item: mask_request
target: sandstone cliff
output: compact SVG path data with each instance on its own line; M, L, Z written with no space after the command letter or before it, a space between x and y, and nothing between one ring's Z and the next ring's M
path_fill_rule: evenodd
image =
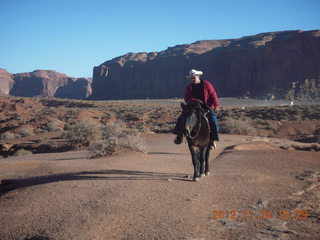
M86 98L91 95L91 79L83 78L73 78L61 73L55 71L45 70L37 70L32 72L13 74L8 73L4 70L0 70L0 91L4 94L8 94L16 96L33 97L33 96L52 97L68 98L77 99L82 99Z
M195 68L204 71L203 78L212 82L220 96L233 97L246 95L252 97L265 97L269 96L284 97L294 82L302 84L307 79L315 79L319 82L320 70L320 30L313 31L289 31L265 33L236 39L199 41L191 44L179 45L160 52L129 53L106 62L94 68L91 99L121 99L144 98L162 98L183 97L185 86L189 83L185 77L190 68Z
M12 74L8 73L5 69L0 69L0 94L8 95L13 86L13 82L14 83Z

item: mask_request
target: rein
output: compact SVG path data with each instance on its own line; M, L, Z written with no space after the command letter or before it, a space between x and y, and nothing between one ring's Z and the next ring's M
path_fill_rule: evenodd
M196 136L191 136L191 132L193 131L190 132L190 136L188 132L187 137L189 137L191 139L197 138L200 132L201 128L201 119L202 113L200 110L199 119L198 130L196 134L194 135Z

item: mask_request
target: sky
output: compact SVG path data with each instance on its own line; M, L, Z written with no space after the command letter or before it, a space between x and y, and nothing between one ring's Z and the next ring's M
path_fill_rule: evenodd
M12 73L30 72L39 69L54 70L68 75L72 77L92 77L93 67L101 64L106 61L130 52L142 52L161 51L179 44L188 44L200 40L229 39L258 34L264 32L290 30L311 30L320 29L320 0L189 0L27 0L0 0L0 67Z

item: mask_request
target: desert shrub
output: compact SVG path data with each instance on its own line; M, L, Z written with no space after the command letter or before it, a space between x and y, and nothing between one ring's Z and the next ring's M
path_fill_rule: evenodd
M55 115L57 113L54 109L50 108L46 109L42 112L43 117L44 116L46 116Z
M59 130L59 128L60 130L59 125L57 121L51 121L46 124L47 126L47 128L49 132L53 132Z
M64 130L68 130L72 129L72 127L77 123L73 122L67 122L64 127Z
M24 149L20 149L16 151L13 155L14 156L25 156L33 154L31 153L33 152Z
M303 118L299 115L293 115L292 117L291 115L291 120L296 121L301 121L302 119Z
M265 126L268 125L269 121L259 118L257 118L256 120L255 118L255 123L261 125Z
M134 130L123 127L124 123L120 122L121 123L108 123L101 128L101 139L88 148L90 154L92 158L111 155L119 151L130 151L145 152L145 147L143 142L138 132Z
M146 151L145 146L140 136L140 134L127 133L125 137L119 138L118 142L121 149L123 149L131 151L144 152Z
M34 129L33 133L34 131L34 134L39 134L45 132L46 132L46 130L41 128L41 127Z
M27 127L21 127L23 128L19 129L18 134L22 137L32 136L33 134L33 132L31 128Z
M267 120L259 119L255 119L255 121L254 121L256 124L264 126L266 129L275 131L276 129L276 127L271 121Z
M109 139L113 137L117 138L122 137L125 133L124 134L122 123L121 124L117 123L107 123L105 126L101 127L101 139Z
M81 121L77 123L74 125L70 126L70 129L61 136L65 139L68 140L71 148L75 149L79 148L83 146L89 146L94 143L100 138L100 134L98 126L96 123L86 120L81 120Z
M1 134L0 139L4 139L9 140L7 139L12 139L16 138L16 135L14 133L8 132L4 132L6 133Z
M257 135L257 131L256 130L252 125L251 121L240 119L236 119L228 118L223 122L221 132L224 133L234 134L245 135Z
M102 157L103 156L112 155L119 150L120 150L119 146L118 139L114 137L113 137L106 139L102 139L98 140L95 144L91 145L88 149L89 152L91 157L94 158Z
M75 108L71 108L68 113L69 113L70 116L74 118L78 117L80 114L79 109Z

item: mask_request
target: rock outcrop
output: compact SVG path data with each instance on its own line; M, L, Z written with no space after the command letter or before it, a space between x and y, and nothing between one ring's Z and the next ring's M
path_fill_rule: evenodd
M13 86L14 83L12 74L8 73L5 69L0 69L0 95L8 95Z
M73 78L61 73L55 71L47 70L37 70L32 72L13 74L11 74L4 70L0 70L0 93L14 95L14 96L31 97L37 96L48 97L55 97L77 99L84 99L90 96L92 91L91 86L91 79L83 78Z
M185 77L190 68L195 68L204 71L203 78L212 82L220 96L231 97L247 96L252 97L276 97L281 98L285 95L295 82L301 85L308 79L319 79L320 71L320 30L312 31L288 31L264 33L237 39L197 41L196 43L175 46L161 52L139 53L130 53L103 63L93 69L92 95L90 99L122 99L145 98L170 98L183 96L185 86L189 83Z

